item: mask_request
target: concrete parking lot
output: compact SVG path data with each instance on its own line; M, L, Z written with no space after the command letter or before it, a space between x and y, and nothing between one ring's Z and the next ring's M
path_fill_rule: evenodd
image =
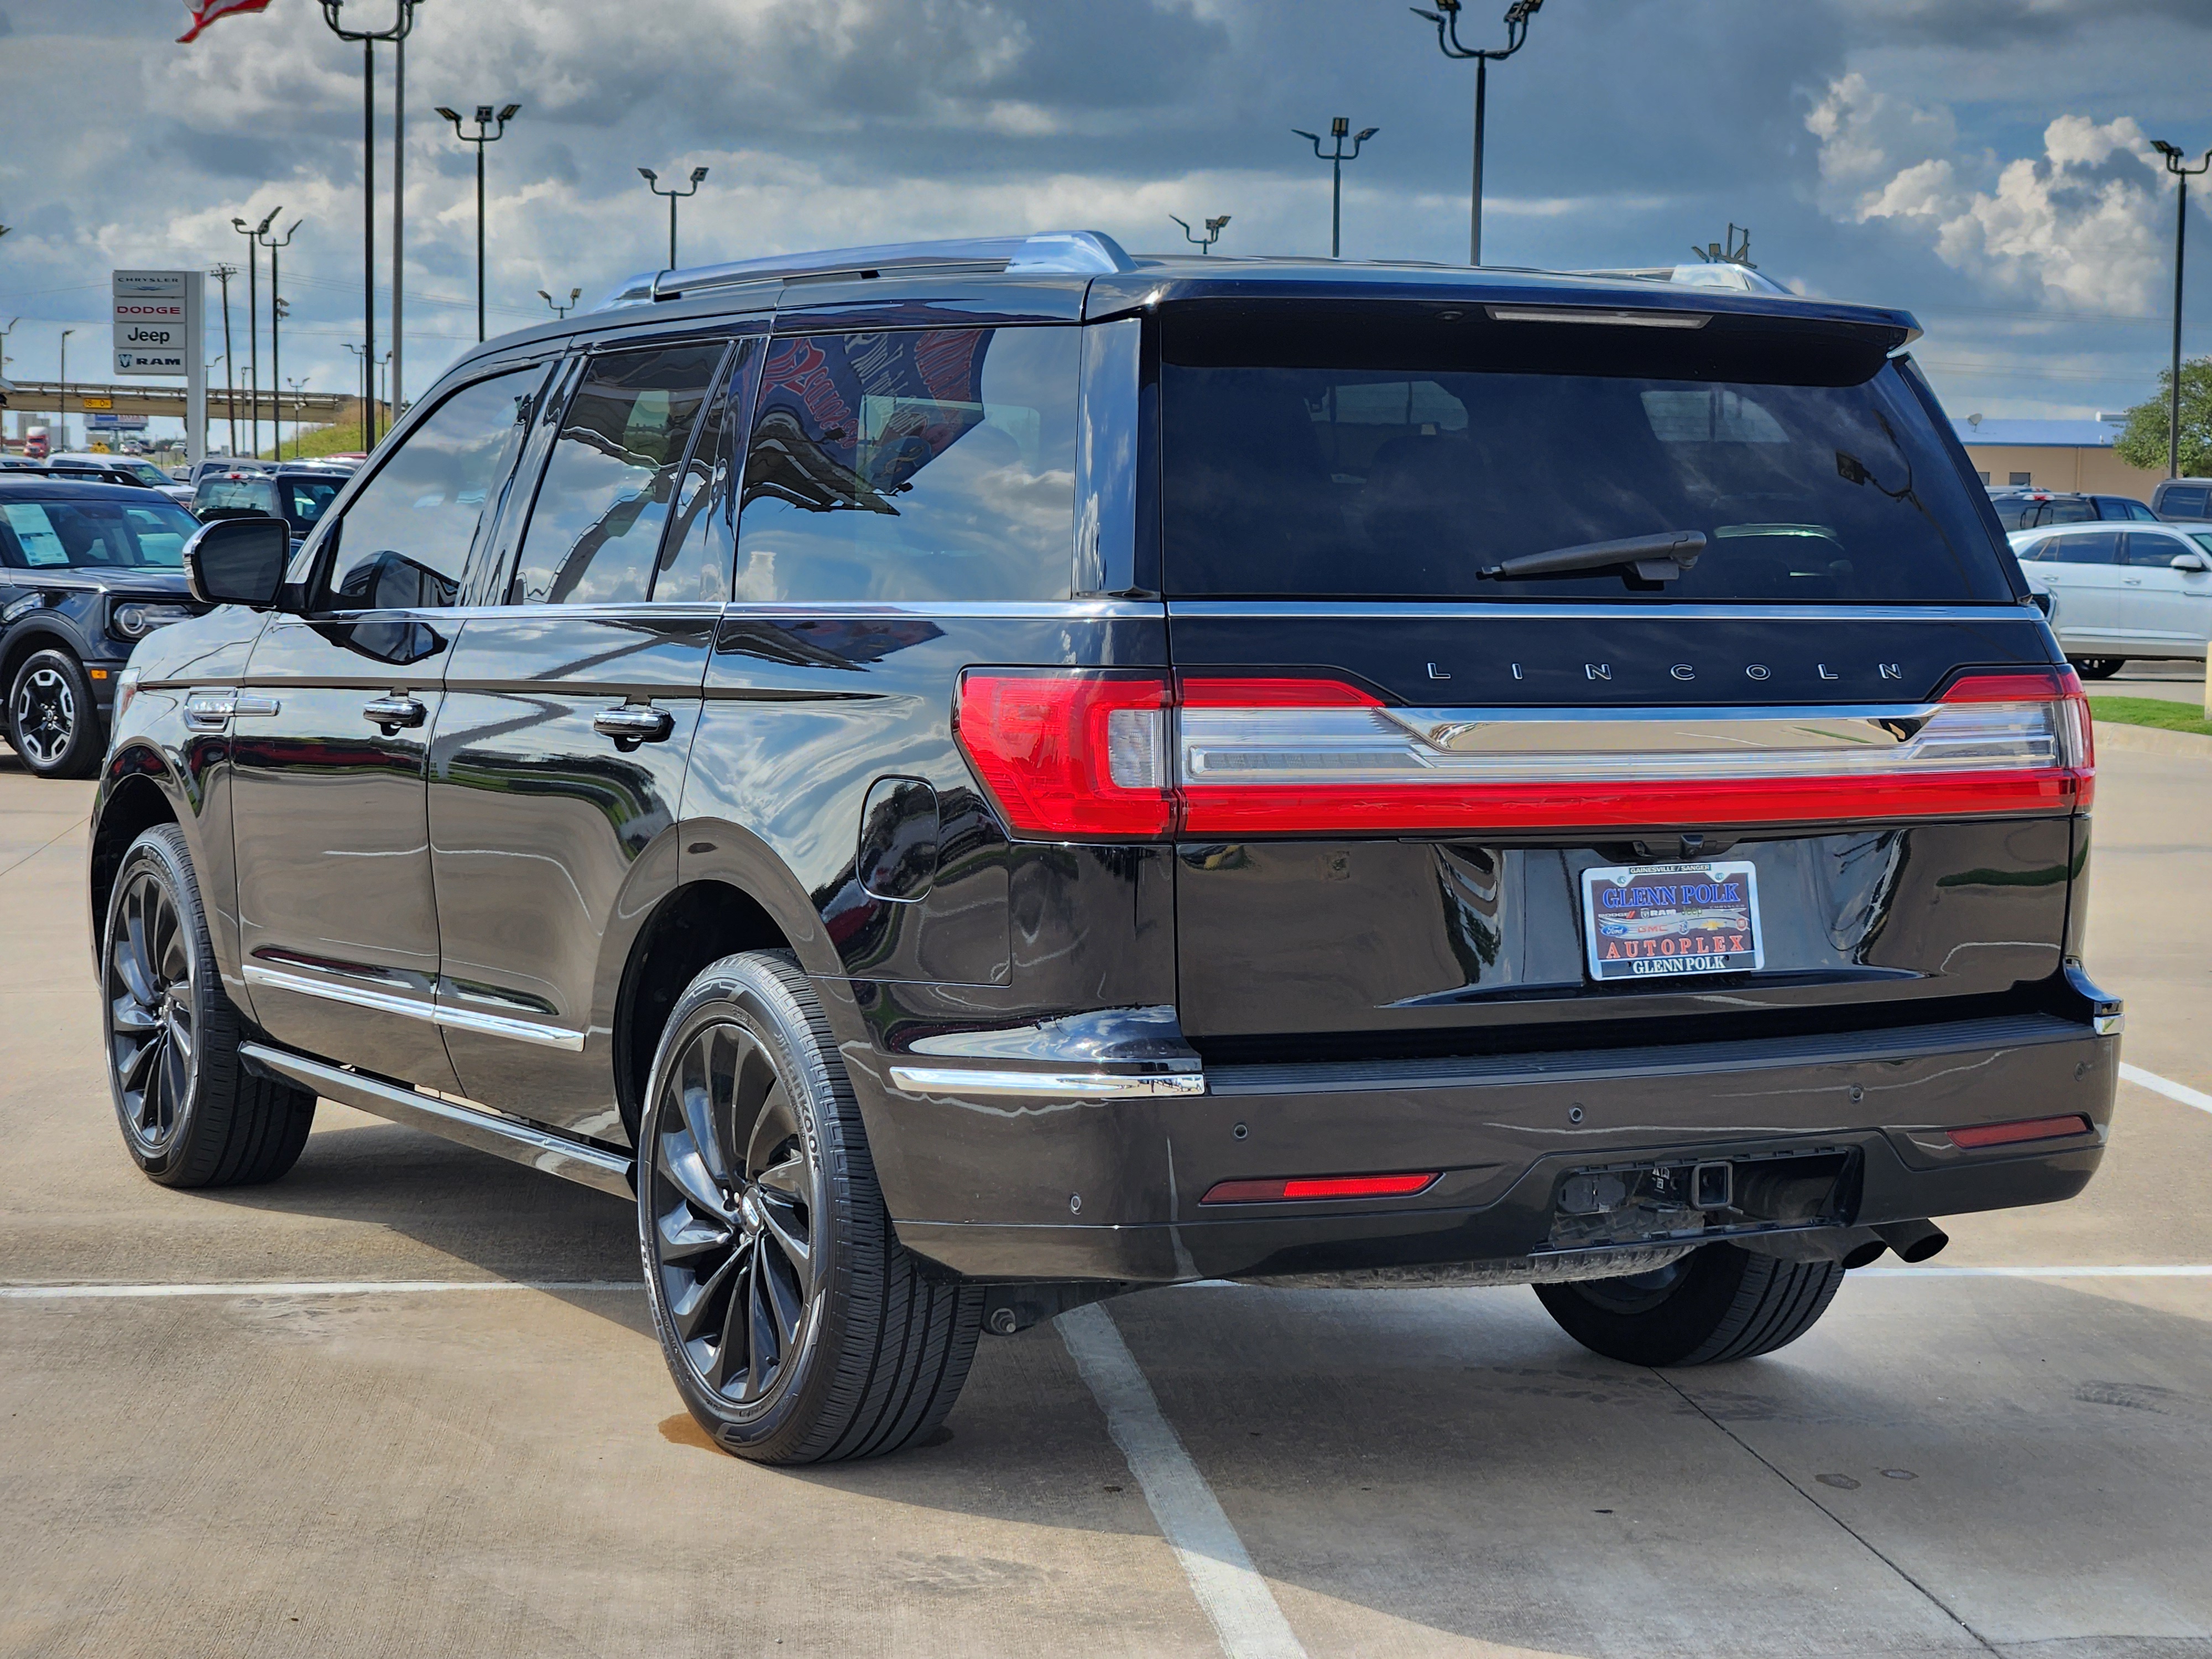
M259 1190L173 1194L140 1178L118 1143L100 1070L81 883L87 785L40 783L0 759L0 1653L46 1655L1139 1654L1780 1656L1999 1653L2028 1659L2153 1659L2212 1650L2212 759L2108 749L2100 757L2093 970L2129 999L2130 1075L2105 1170L2072 1205L1960 1221L1936 1264L1856 1274L1812 1336L1774 1358L1730 1368L1661 1374L1600 1361L1568 1341L1525 1290L1324 1292L1197 1286L1154 1292L984 1346L946 1438L893 1461L793 1473L749 1467L710 1450L681 1411L647 1326L627 1209L603 1196L326 1104L296 1172Z

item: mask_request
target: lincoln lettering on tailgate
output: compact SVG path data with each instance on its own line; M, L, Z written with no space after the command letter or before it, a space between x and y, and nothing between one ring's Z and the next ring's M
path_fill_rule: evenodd
M1747 861L1589 868L1583 876L1585 933L1591 977L1601 981L1755 969L1763 966L1754 866Z

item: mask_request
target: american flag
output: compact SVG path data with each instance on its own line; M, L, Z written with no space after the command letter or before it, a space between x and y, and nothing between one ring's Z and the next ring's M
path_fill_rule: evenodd
M221 17L237 13L259 12L266 9L270 0L186 0L191 14L191 26L184 35L179 38L179 44L192 42L209 24Z

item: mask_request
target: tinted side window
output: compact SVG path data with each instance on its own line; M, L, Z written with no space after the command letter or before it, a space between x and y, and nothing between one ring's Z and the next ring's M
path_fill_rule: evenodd
M1066 597L1073 580L1078 330L1063 326L783 337L769 342L746 461L734 592L739 600L1002 600Z
M454 604L471 546L514 460L532 392L545 376L542 367L530 367L466 386L452 394L385 461L339 520L326 574L318 594L318 609L346 611L391 607L441 606Z
M608 354L589 360L567 410L531 516L508 596L508 603L631 603L647 599L681 465L726 343L715 343Z
M762 355L762 340L751 337L738 342L724 379L709 406L677 489L672 520L651 595L656 602L722 602L729 598L734 535L734 471L738 444Z
M2203 516L2211 492L2202 486L2167 489L2160 498L2159 509L2165 516L2174 518L2196 518Z
M1993 505L2001 526L2008 532L2033 527L2033 502L2015 499L1996 501Z
M2042 523L2070 523L2094 521L2099 516L2094 502L2083 500L2055 501L2046 504Z
M2132 532L2125 534L2121 562L2130 566L2163 568L2170 567L2172 559L2184 552L2196 550L2178 537L2158 532Z
M2063 535L2051 538L2046 544L2054 550L2048 556L2056 561L2074 564L2112 565L2118 562L2119 532L2099 532Z

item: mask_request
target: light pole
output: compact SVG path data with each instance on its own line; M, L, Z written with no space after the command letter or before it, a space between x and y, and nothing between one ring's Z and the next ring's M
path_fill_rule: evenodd
M367 355L361 343L348 341L343 343L347 351L356 357L358 371L356 391L361 413L359 424L362 432L366 431L368 418L369 380Z
M1330 123L1333 153L1322 152L1318 135L1302 130L1292 130L1296 135L1310 140L1316 158L1332 161L1332 210L1331 259L1340 257L1341 167L1346 161L1358 159L1364 142L1377 134L1379 128L1367 128L1352 137L1352 149L1347 152L1344 147L1349 127L1348 118L1336 117Z
M60 453L69 453L66 398L67 395L66 341L76 331L72 328L64 328L59 334L58 392L60 437ZM54 453L50 443L50 453Z
M474 118L477 131L473 136L462 131L460 114L451 108L438 106L436 112L452 123L458 140L476 145L477 249L477 310L479 343L486 338L485 308L485 145L503 137L506 124L519 112L519 104L510 103L495 112L491 105L476 106Z
M279 250L289 245L302 221L295 221L280 240L264 234L256 237L258 244L270 251L271 274L272 413L277 416L272 422L275 459L282 459L281 414L276 410L276 394L282 386L281 364L280 323L285 310L279 288Z
M677 204L679 200L696 194L700 185L709 170L706 166L693 167L689 176L690 188L687 190L661 190L657 182L657 173L653 170L641 167L638 170L654 195L667 197L670 205L670 238L669 270L677 268L678 229Z
M1474 59L1477 64L1474 110L1470 221L1470 265L1482 264L1481 236L1487 63L1511 57L1526 41L1529 21L1540 8L1543 0L1513 0L1504 15L1508 42L1503 48L1468 48L1457 37L1457 21L1462 0L1432 0L1437 9L1430 11L1412 8L1415 15L1437 25L1439 47L1449 59Z
M2169 428L2169 477L2179 477L2179 459L2181 393L2184 259L2185 243L2187 179L2212 169L2212 149L2208 149L2203 161L2194 167L2185 164L2183 150L2162 140L2152 140L2154 148L2162 157L2167 171L2177 179L2177 223Z
M9 325L4 328L0 328L0 380L4 380L7 359L6 343L15 326L21 320L19 317L10 319ZM22 428L20 415L16 421L18 436Z
M390 27L382 31L349 30L342 26L341 13L346 0L319 0L325 23L341 41L362 43L364 52L364 328L368 353L374 356L375 283L374 125L374 43L383 40L399 46L411 29L417 0L394 0L395 21ZM375 436L374 410L364 406L364 448L374 448ZM395 260L398 256L398 231L401 222L400 201L395 200ZM400 295L394 283L395 338L398 332ZM401 111L395 106L395 137L399 131ZM396 157L403 167L404 158ZM400 72L404 76L404 55Z
M580 300L581 291L580 287L572 287L565 303L556 300L552 294L542 289L537 292L561 319L565 320L566 317Z
M1194 234L1188 222L1174 215L1167 216L1182 228L1187 240L1200 248L1202 257L1209 255L1212 246L1219 240L1222 232L1232 216L1225 214L1202 221L1206 234L1202 237Z
M293 391L295 407L295 459L301 457L301 438L300 428L303 422L304 399L301 395L307 385L307 376L287 380L286 383Z
M258 457L258 333L257 250L261 245L261 240L282 209L272 209L258 226L249 226L242 217L233 217L234 228L248 240L249 317L249 401L248 447Z
M228 453L237 454L237 439L234 368L233 365L230 313L228 284L230 278L238 273L237 268L220 262L209 271L218 278L222 293L224 351L220 360L225 364L225 387L229 438Z

